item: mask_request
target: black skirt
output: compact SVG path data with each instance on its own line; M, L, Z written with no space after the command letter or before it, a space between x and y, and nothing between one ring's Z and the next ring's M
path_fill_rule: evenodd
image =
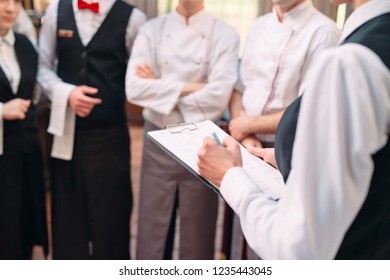
M0 158L0 259L31 259L32 247L35 245L42 245L46 254L48 253L48 245L45 203L44 184L42 156L40 146L27 152L17 151L4 150L4 154Z

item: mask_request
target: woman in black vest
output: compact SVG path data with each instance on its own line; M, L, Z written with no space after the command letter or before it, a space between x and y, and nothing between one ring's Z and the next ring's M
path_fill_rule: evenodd
M0 1L0 94L0 152L0 259L31 259L33 245L43 245L47 254L47 234L44 195L44 186L41 149L36 128L34 124L34 107L31 101L35 85L37 70L37 54L33 45L25 36L13 32L11 27L20 9L20 2L16 0Z
M390 126L390 24L390 2L386 0L331 0L336 4L351 2L356 9L344 26L340 47L325 52L313 67L311 77L306 83L304 95L287 109L279 125L275 145L277 162L286 183L286 191L279 201L270 201L241 169L241 159L237 144L229 138L224 141L226 148L217 147L211 138L207 138L199 156L200 173L222 187L220 192L241 218L241 224L250 246L263 258L294 259L390 259L390 178L389 174L390 156L389 130Z

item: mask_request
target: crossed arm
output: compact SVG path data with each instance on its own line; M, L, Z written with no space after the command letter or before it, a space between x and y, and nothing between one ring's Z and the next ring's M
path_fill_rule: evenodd
M230 109L232 117L229 126L229 130L232 137L246 146L262 147L261 142L254 137L254 134L258 133L265 134L275 134L277 127L284 112L284 110L273 114L253 116L248 116L245 111L242 104L242 94L237 91L234 91L230 102Z

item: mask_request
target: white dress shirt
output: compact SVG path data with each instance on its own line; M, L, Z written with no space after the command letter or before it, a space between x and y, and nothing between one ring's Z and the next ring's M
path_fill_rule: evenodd
M9 30L7 34L4 37L0 37L0 65L1 69L4 73L10 83L13 93L16 94L18 90L19 85L21 76L21 72L14 48L15 40L15 36L13 31ZM4 154L3 153L3 117L2 119L3 111L3 103L0 102L0 155Z
M195 122L207 119L216 120L220 118L227 107L233 86L237 79L237 58L239 39L237 32L225 23L203 10L189 18L188 24L184 17L176 12L153 19L142 27L136 39L128 67L126 79L126 92L129 102L145 107L143 114L145 119L160 127L181 122ZM157 79L144 79L136 77L136 66L150 64L158 76ZM186 82L199 82L208 84L203 88L180 99L180 95ZM177 105L180 110L173 110Z
M276 11L270 13L257 19L249 34L243 54L240 69L240 80L235 89L243 93L242 102L246 113L250 116L265 115L275 113L285 109L289 104L301 94L300 87L308 72L309 66L322 50L331 47L336 46L340 36L340 32L334 22L322 14L313 7L312 1L305 1L284 15L283 23L279 21ZM259 135L258 139L267 142L274 142L275 135Z
M291 172L287 181L286 192L279 202L269 201L247 176L242 168L232 168L226 173L221 186L221 193L240 218L244 233L250 246L264 259L330 259L334 258L346 232L363 204L368 192L374 168L372 156L386 144L390 127L390 72L377 55L364 46L356 44L347 44L324 52L311 71L301 106L294 146ZM372 0L357 9L347 21L342 35L344 39L365 22L382 14L390 12L390 2L386 0ZM356 81L356 76L362 78Z
M69 160L72 158L75 123L75 113L68 105L68 98L70 93L76 86L62 81L56 73L56 52L57 30L57 16L59 0L54 0L48 7L45 14L45 19L41 29L39 41L40 52L38 80L47 95L52 102L50 121L48 131L54 135L54 139L52 152L52 156L60 159ZM78 10L77 5L77 0L73 0L73 8L78 31L83 44L87 45L101 25L116 0L107 0L99 2L99 14L92 13L90 10ZM132 13L126 31L126 47L130 55L134 39L140 26L147 21L144 13L135 8Z

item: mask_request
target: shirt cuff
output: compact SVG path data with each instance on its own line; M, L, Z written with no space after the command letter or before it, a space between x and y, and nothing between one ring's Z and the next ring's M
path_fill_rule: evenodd
M66 123L66 119L68 104L68 99L71 92L76 86L70 84L64 83L60 83L54 87L51 108L51 112L49 125L48 132L54 135L59 136L63 136L65 128Z
M0 156L3 155L3 135L4 131L3 120L2 114L3 116L3 103L0 102Z
M167 91L163 90L164 94L167 98L164 98L164 104L158 105L161 108L158 108L158 112L160 112L165 115L170 115L175 108L178 104L179 99L180 101L180 96L185 86L185 82L177 82L176 84L172 86L172 88ZM152 105L150 109L155 110L154 108L156 108L156 104L160 103L160 102L153 104L154 102L153 100L151 104ZM160 95L161 95L160 90L157 90L156 98ZM170 92L169 95L165 93Z
M178 82L173 86L172 90L172 94L167 95L168 99L166 105L167 106L161 106L165 109L162 110L166 111L162 114L168 115L172 113L172 112L175 108L177 106L180 104L180 96L183 91L184 88L186 83L184 82Z
M259 188L255 184L249 177L243 168L239 167L235 167L228 170L223 179L221 183L220 191L222 195L226 201L235 212L240 216L240 210L243 200L249 192L255 191L259 192Z

